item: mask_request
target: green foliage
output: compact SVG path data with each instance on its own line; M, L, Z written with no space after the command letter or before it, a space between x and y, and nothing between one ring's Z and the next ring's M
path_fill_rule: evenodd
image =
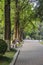
M4 18L5 20L4 15L4 0L0 0L0 36L1 40L4 36L3 37L4 31Z
M0 39L0 55L2 55L6 52L7 48L7 44L4 40Z
M43 0L37 0L38 2L38 3L35 8L36 14L37 17L41 19L41 23L43 20Z
M35 8L33 8L35 6L32 3L29 2L29 0L18 0L19 14L20 17L19 17L19 23L21 24L19 26L20 26L20 29L23 29L23 31L22 32L24 32L25 36L28 35L35 38L36 39L37 38L38 39L39 38L40 39L40 34L42 36L43 39L43 34L42 33L43 33L43 25L42 25L41 30L38 29L40 28L40 19L41 19L41 21L43 20L43 0L37 0L38 1L38 3ZM0 0L0 38L3 38L4 37L4 25L6 24L4 23L5 18L4 15L6 14L4 13L4 5L5 5L5 0ZM15 16L16 8L15 8L15 0L11 0L10 7L11 10L10 10L10 19L11 19L11 36L13 36L14 33L15 17L16 15ZM41 22L43 24L42 22ZM38 5L39 5L39 6ZM38 6L38 7L37 7ZM41 31L41 32L40 31ZM39 33L40 32L40 33Z
M13 52L17 52L17 50L13 48L11 48L9 49Z

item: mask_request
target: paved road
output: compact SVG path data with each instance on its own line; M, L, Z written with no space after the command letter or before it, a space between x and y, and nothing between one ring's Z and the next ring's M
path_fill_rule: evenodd
M16 65L43 65L43 45L40 44L38 40L34 41L36 40L31 41L33 40L24 40L24 43L22 49L21 47L21 51L16 62Z

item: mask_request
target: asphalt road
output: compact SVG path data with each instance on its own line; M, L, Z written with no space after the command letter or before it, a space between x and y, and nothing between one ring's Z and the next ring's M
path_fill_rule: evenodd
M16 62L16 65L43 65L43 45L40 44L38 40L24 40L24 43L22 49L21 47L21 51Z

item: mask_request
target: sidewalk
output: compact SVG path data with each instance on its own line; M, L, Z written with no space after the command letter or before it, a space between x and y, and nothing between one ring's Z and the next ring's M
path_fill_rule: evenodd
M15 65L43 65L43 45L40 44L39 41L36 41L32 40L34 41L30 40L31 41L25 40L22 48L21 47L21 51L19 55Z

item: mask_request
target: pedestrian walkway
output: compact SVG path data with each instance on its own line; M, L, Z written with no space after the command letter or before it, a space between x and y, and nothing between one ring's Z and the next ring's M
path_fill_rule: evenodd
M24 43L22 49L21 47L21 51L19 55L15 65L43 65L43 45L40 44L38 40L34 41L36 40L31 41L33 40L28 41L30 40L24 40Z

